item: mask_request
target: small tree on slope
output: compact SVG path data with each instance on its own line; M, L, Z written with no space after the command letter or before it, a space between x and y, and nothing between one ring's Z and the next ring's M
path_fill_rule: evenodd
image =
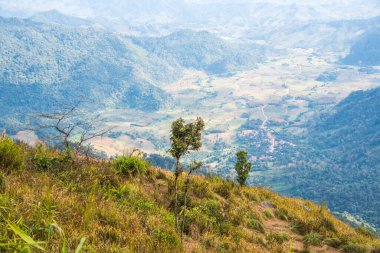
M239 183L240 187L245 186L247 178L249 177L249 173L252 167L252 163L248 161L247 155L247 151L243 150L241 150L236 153L237 160L235 165L235 169L237 173L237 182Z
M195 151L200 149L202 145L201 139L205 126L204 122L202 118L198 117L195 122L185 124L185 122L181 117L173 122L171 128L171 135L170 139L171 143L171 147L169 150L170 153L176 161L174 185L175 194L174 198L175 204L174 210L175 218L175 226L177 233L179 230L179 221L178 198L178 179L182 171L182 167L180 165L180 160L183 156L191 151Z

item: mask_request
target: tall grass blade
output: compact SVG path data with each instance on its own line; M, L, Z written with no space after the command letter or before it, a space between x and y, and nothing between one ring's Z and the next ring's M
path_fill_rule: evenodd
M6 220L6 221L8 225L13 231L16 234L25 242L29 245L34 247L43 251L47 251L42 247L38 244L40 244L43 242L37 242L34 240L22 230L15 224L11 223L10 221Z
M82 238L80 241L80 242L75 251L75 253L80 253L84 244L84 243L86 239L87 238L83 237Z
M64 239L61 251L61 253L67 253L67 244L66 239Z

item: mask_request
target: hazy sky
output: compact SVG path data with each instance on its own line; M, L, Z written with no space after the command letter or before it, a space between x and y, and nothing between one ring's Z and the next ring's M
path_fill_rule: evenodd
M370 17L371 16L380 15L380 0L286 0L195 0L0 0L0 14L10 16L15 15L27 17L38 12L56 9L64 13L82 17L89 17L108 15L114 11L119 13L125 9L125 11L136 9L141 12L148 11L165 11L170 12L170 8L175 9L187 8L186 4L194 5L195 4L208 4L208 8L217 8L222 5L227 4L252 3L252 4L263 3L271 3L275 5L293 5L307 7L317 8L320 13L329 14L332 16L336 13L344 18Z

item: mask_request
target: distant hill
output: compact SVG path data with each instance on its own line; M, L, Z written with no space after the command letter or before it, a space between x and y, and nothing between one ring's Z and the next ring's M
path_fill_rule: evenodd
M256 45L233 43L222 39L209 32L204 31L198 32L187 30L177 32L164 37L154 38L134 38L133 41L148 51L169 62L173 65L179 65L185 68L191 68L199 70L204 70L211 74L220 74L232 71L248 69L253 69L257 62L263 60L264 52L264 48Z
M344 52L349 49L357 40L363 32L370 31L380 26L380 15L372 18L354 19L326 21L317 20L313 22L295 22L285 26L275 26L272 28L261 27L262 31L256 31L254 26L250 31L247 36L251 38L261 38L266 40L275 45L279 44L290 47L313 48L319 50L337 52ZM256 29L261 29L258 25ZM314 35L318 33L318 37Z
M362 66L380 66L380 29L379 27L376 29L374 29L364 34L355 42L351 48L350 52L342 61L343 64Z
M83 95L96 101L99 105L103 104L147 110L157 110L170 101L170 96L160 89L157 85L161 82L169 82L178 77L178 71L167 63L118 35L97 29L77 29L33 22L29 20L11 19L0 18L0 39L1 43L0 82L2 89L8 91L0 94L2 102L12 99L13 103L6 104L1 110L8 111L15 109L28 111L30 105L43 104L58 98L70 99ZM31 97L37 90L40 97ZM144 102L136 104L136 99ZM18 96L10 96L15 93Z
M56 10L49 10L51 11L42 12L35 14L28 19L35 22L39 22L49 24L56 24L68 26L73 27L86 27L94 25L94 23L88 20L72 16L66 15Z

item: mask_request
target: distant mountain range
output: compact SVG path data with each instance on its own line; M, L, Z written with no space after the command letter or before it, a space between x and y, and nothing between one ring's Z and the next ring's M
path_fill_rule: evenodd
M212 30L224 36L239 38L267 39L270 43L311 47L316 44L324 42L326 46L335 40L328 40L331 36L339 41L350 35L347 31L335 28L328 23L370 19L380 15L380 8L377 0L367 0L365 5L361 0L331 1L320 1L312 0L304 2L293 0L280 1L276 0L267 1L255 0L248 0L232 1L228 0L220 1L207 0L203 1L193 0L160 0L156 1L148 0L114 0L110 1L92 0L67 1L63 4L57 0L49 0L29 1L16 0L9 2L1 2L0 7L0 15L7 16L30 17L34 20L57 23L59 14L50 11L54 9L72 17L70 19L62 18L62 22L71 25L74 17L84 18L89 21L115 31L124 32L131 34L148 35L164 35L183 29ZM305 34L312 34L315 42L311 41ZM303 29L307 29L308 33L300 33ZM286 34L291 35L284 40L283 39Z
M221 74L239 70L249 69L253 69L257 62L263 61L265 48L257 45L225 41L214 35L207 32L196 32L188 30L177 32L167 36L156 38L134 38L133 42L168 62L172 65L179 65L185 68L191 68L199 70L204 70L210 74Z
M262 39L273 45L279 45L292 48L296 47L305 48L312 48L316 51L345 52L360 38L363 33L377 29L380 27L380 16L371 18L345 20L323 21L317 20L313 22L296 22L292 24L269 27L256 26L258 28L252 27L248 32L246 36L252 39Z
M322 1L310 0L306 2L302 2L294 0L284 0L286 1L274 0L265 1L259 0L218 0L220 1L209 0L114 0L106 2L99 0L89 0L65 1L64 6L59 0L49 0L29 1L16 0L6 3L2 3L3 15L6 11L14 13L18 11L20 14L29 15L55 8L67 14L76 16L97 17L119 20L152 23L156 22L169 24L190 22L207 24L213 22L221 24L229 20L234 21L238 19L251 22L255 20L258 22L277 19L279 23L285 20L291 21L294 20L318 20L322 21L333 20L354 19L366 17L372 17L380 14L378 1L374 0L368 0L365 5L359 0L346 0L342 2L337 0L327 1Z
M93 26L95 25L92 21L73 16L65 15L60 12L56 10L49 10L51 11L41 12L36 14L27 19L31 21L44 23L49 24L56 24L68 26L73 27L84 27Z
M0 95L1 111L4 115L12 115L15 109L25 112L51 108L50 104L82 97L90 98L97 102L93 105L115 108L120 107L134 108L148 111L157 110L172 103L172 98L159 87L163 83L169 83L180 77L184 69L189 68L206 71L213 74L224 73L237 70L254 68L255 64L263 59L263 51L262 47L246 44L237 46L233 43L222 39L208 32L195 32L187 30L161 38L138 38L121 35L97 28L78 28L72 26L81 26L82 20L65 18L71 27L60 25L39 23L30 19L0 18L0 84L3 91ZM35 16L35 19L42 20L45 16ZM56 15L54 11L47 16Z

